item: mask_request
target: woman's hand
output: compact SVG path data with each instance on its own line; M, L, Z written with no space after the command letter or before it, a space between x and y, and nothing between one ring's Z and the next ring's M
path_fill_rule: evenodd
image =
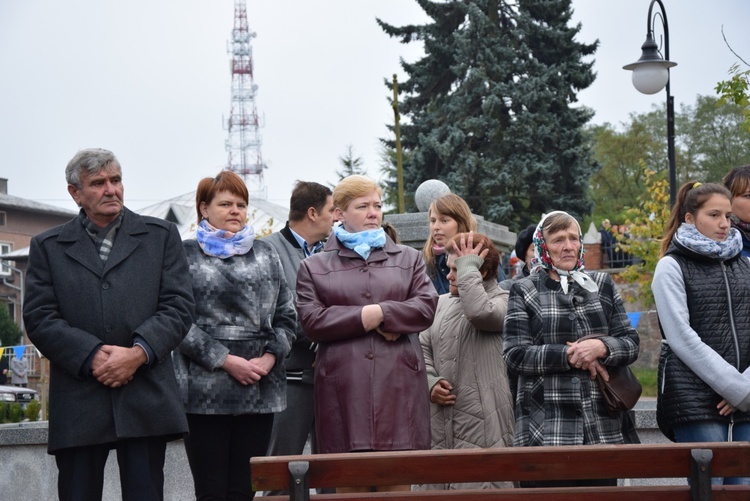
M401 335L402 334L394 333L388 333L383 331L378 327L375 329L377 333L381 335L388 341L395 341L399 339Z
M599 359L606 358L608 354L608 350L605 344L599 339L588 339L580 342L567 342L567 358L571 367L585 370L589 370L592 363L597 362L598 364Z
M457 257L460 257L468 255L477 255L483 259L487 256L489 249L482 249L483 245L479 242L475 247L473 244L473 232L469 232L467 239L463 234L459 240L458 245L454 245L454 252Z
M363 307L361 311L361 319L364 329L368 332L374 330L380 326L384 319L383 311L379 304L370 304Z
M588 366L585 370L589 371L591 375L591 380L595 380L599 374L605 382L609 382L609 376L606 366L602 365L598 360L588 365Z
M441 379L431 388L430 397L431 402L439 405L450 406L454 405L456 401L456 396L451 394L453 387L446 379Z
M260 357L249 360L233 355L228 355L222 368L243 385L245 386L257 383L263 376L266 376L275 363L275 356L269 353L267 353Z
M726 400L722 400L717 406L717 410L718 409L721 416L727 416L733 413L734 409Z

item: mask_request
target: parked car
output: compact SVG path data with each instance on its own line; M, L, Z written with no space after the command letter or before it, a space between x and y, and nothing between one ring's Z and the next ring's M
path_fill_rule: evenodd
M13 386L0 385L0 402L11 403L20 403L23 409L28 403L37 398L37 391L33 389L21 387Z

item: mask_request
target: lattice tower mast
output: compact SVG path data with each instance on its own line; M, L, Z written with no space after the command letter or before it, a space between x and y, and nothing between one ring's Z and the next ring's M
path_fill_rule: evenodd
M232 75L231 106L230 115L226 122L228 137L226 141L226 149L228 153L228 162L226 168L240 175L248 185L248 189L258 198L266 199L266 189L263 179L263 170L267 167L262 158L261 149L262 139L259 133L260 123L256 106L256 95L258 87L254 82L251 39L257 35L249 30L245 0L235 0L234 9L234 22L231 41L228 50L232 55L231 70Z

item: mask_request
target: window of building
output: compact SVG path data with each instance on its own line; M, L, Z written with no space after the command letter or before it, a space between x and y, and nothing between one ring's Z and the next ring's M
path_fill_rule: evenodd
M9 267L8 262L4 260L0 260L0 277L9 277L13 271ZM11 252L13 249L11 243L0 242L0 255L2 255Z

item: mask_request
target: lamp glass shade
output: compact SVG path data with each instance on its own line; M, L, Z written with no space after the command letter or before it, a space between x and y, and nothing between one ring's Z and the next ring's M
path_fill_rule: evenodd
M644 94L654 94L660 92L666 85L669 79L669 71L662 61L651 63L641 63L634 67L632 73L632 81L635 88L640 92Z

